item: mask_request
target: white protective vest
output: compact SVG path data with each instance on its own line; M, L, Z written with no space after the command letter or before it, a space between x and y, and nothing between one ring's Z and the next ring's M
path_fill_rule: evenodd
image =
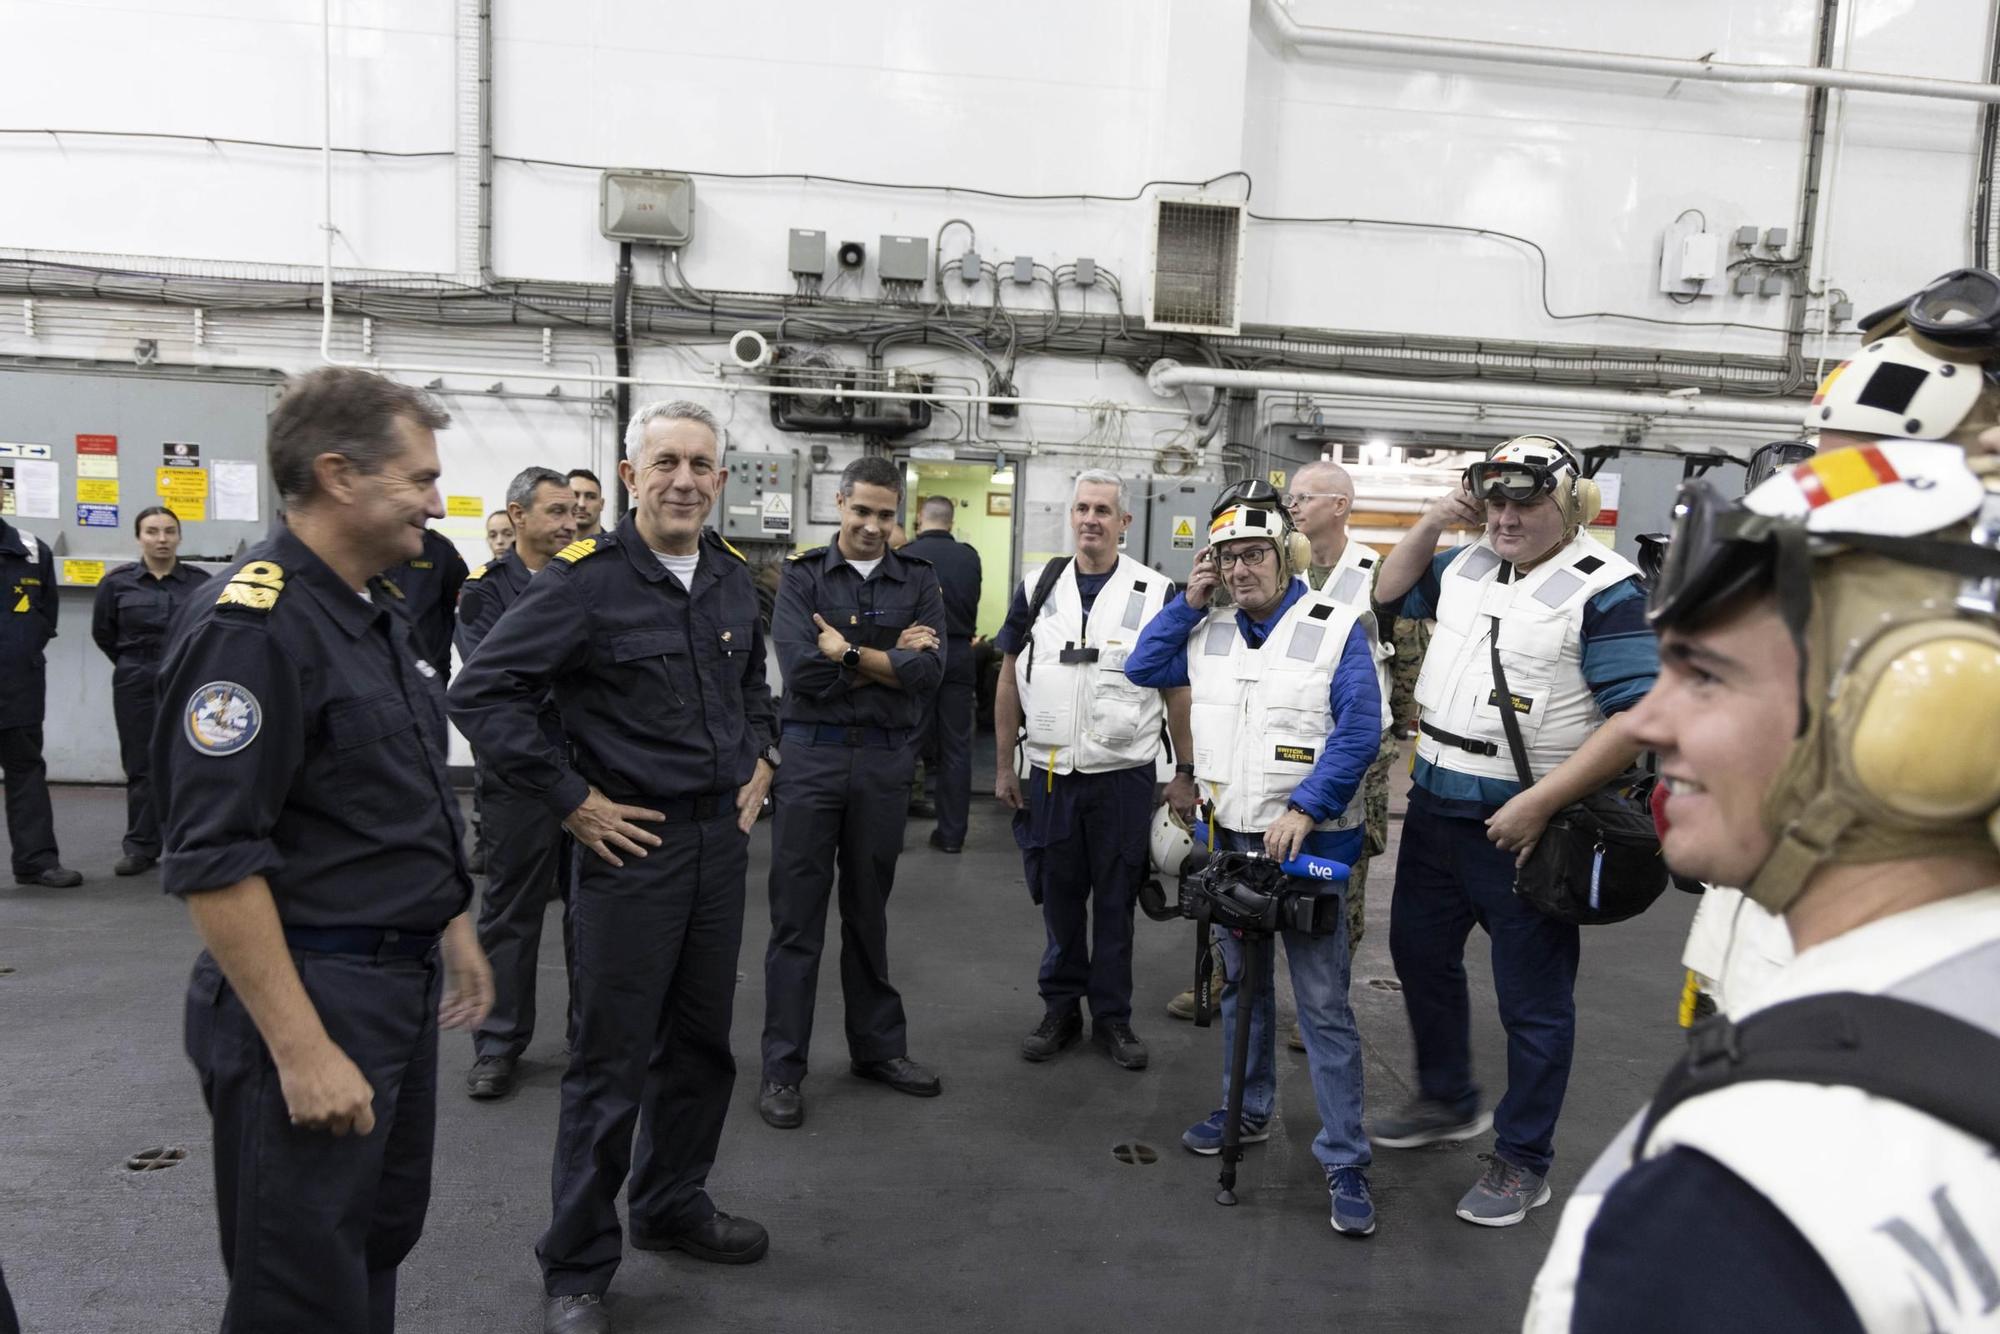
M1380 555L1367 545L1349 537L1340 555L1317 592L1343 608L1372 615L1374 582L1381 560ZM1386 731L1393 723L1390 664L1395 652L1393 644L1385 643L1377 633L1372 642L1381 702L1382 728Z
M1331 683L1353 626L1368 613L1345 607L1320 594L1307 592L1287 609L1259 649L1246 646L1238 629L1235 608L1214 608L1188 639L1186 650L1191 688L1191 718L1197 779L1214 805L1214 824L1242 833L1260 833L1282 814L1293 791L1311 772L1335 725L1328 702ZM1316 826L1321 830L1347 830L1362 824L1365 804L1356 799L1339 815Z
M1685 1146L1715 1159L1773 1203L1823 1258L1869 1334L1995 1333L2000 1320L2000 1157L1992 1146L1909 1106L1846 1087L1767 1080L1732 1086L1686 1100L1661 1120L1646 1148L1648 1159ZM1887 995L1924 1004L2000 1035L2000 889L1986 889L1882 919L1803 952L1747 1005L1731 1008L1732 1019L1805 996L1840 991ZM1629 1165L1640 1118L1633 1119L1585 1176L1567 1205L1546 1262L1536 1280L1524 1324L1525 1334L1567 1334L1588 1231L1608 1190ZM1714 1226L1726 1235L1729 1220L1718 1217Z
M1492 616L1499 617L1499 645L1531 771L1539 779L1572 755L1605 719L1581 672L1581 635L1585 606L1594 595L1639 572L1630 562L1588 535L1582 533L1526 575L1504 585L1497 580L1504 562L1486 538L1466 548L1443 570L1436 623L1414 693L1425 720L1457 736L1496 743L1494 756L1476 755L1419 732L1417 756L1442 769L1488 778L1518 780L1498 706L1489 642Z
M1159 691L1132 684L1123 667L1145 624L1160 611L1172 589L1169 579L1122 555L1094 602L1086 625L1073 559L1059 576L1030 631L1030 646L1016 656L1016 679L1024 717L1028 764L1055 773L1097 773L1153 764L1160 752L1165 703ZM1062 663L1064 649L1096 649L1095 663ZM1025 571L1021 597L1031 600L1042 573L1042 566Z

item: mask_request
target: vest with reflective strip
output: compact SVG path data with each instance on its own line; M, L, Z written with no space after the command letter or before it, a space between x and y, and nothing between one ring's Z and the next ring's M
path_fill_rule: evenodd
M1374 550L1350 537L1334 565L1328 568L1324 583L1315 591L1342 607L1373 615L1372 592L1381 557ZM1387 730L1393 722L1390 664L1395 652L1393 644L1384 642L1378 633L1371 642L1380 694L1382 729Z
M1027 757L1032 766L1058 773L1111 771L1155 763L1160 747L1164 705L1159 691L1135 686L1124 674L1124 662L1144 626L1161 609L1171 588L1168 579L1123 555L1093 603L1086 625L1073 559L1062 571L1030 630L1032 654L1021 652L1016 661L1016 679L1024 717ZM1065 664L1059 659L1066 648L1097 650L1096 662ZM1024 572L1022 599L1031 600L1042 573L1040 566Z
M1995 1147L1911 1107L1847 1087L1763 1080L1731 1086L1688 1099L1662 1118L1645 1150L1648 1160L1682 1146L1711 1157L1772 1202L1825 1260L1868 1334L1924 1334L1929 1331L2000 1331L2000 1157ZM1920 1003L2000 1035L2000 892L1982 890L1987 909L1934 934L1927 951L1906 959L1870 959L1871 974L1834 989L1876 993ZM1624 1128L1576 1187L1533 1289L1523 1334L1567 1334L1589 1228L1609 1190L1629 1166L1643 1111ZM1753 1008L1793 998L1780 977ZM1902 976L1881 986L1884 966ZM1718 1218L1715 1226L1726 1236L1728 1219Z
M1215 824L1235 832L1260 833L1282 814L1293 791L1311 772L1334 727L1329 698L1332 681L1352 628L1366 614L1308 592L1285 611L1260 648L1247 647L1238 629L1235 608L1216 608L1188 639L1186 652L1192 692L1191 723L1198 780L1215 806ZM1365 804L1352 800L1344 812L1316 826L1322 830L1345 830L1361 825Z
M1419 732L1417 754L1427 762L1450 771L1511 781L1517 778L1500 713L1488 639L1492 616L1499 616L1499 646L1531 770L1539 779L1572 755L1605 719L1581 672L1581 634L1586 604L1594 595L1639 572L1628 560L1581 532L1572 542L1527 574L1503 585L1497 577L1504 562L1485 539L1464 549L1442 572L1436 623L1414 693L1426 721L1460 737L1494 742L1494 756L1476 755Z

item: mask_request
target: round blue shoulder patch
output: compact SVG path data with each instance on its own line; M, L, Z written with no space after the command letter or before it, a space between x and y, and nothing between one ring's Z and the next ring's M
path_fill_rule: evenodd
M218 681L203 685L193 692L183 711L184 733L191 745L200 753L213 756L226 756L239 752L251 743L261 728L262 714L260 703L248 689L234 682Z

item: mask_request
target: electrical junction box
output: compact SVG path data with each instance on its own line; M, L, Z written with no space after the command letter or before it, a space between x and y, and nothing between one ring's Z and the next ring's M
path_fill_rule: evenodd
M1031 256L1016 256L1012 262L1012 281L1019 285L1031 285L1033 281L1033 261Z
M1721 245L1719 237L1711 233L1703 232L1682 238L1680 276L1682 282L1709 281L1716 277L1721 267Z
M1755 295L1758 289L1758 276L1753 272L1746 269L1737 274L1734 280L1733 289L1736 294L1745 296Z
M691 243L694 221L694 183L691 177L670 171L603 171L600 180L600 231L607 239L638 242L678 248Z
M1719 233L1710 233L1697 219L1684 215L1668 226L1663 235L1660 256L1659 291L1675 297L1711 296L1720 290L1719 280L1723 271L1724 237Z
M923 283L929 279L929 238L920 237L881 235L877 262L877 276L881 281Z
M790 541L794 530L795 502L795 459L790 453L758 453L732 450L725 455L728 479L722 493L718 530L725 539L752 541Z
M1754 225L1741 225L1736 231L1734 241L1735 245L1746 249L1756 245L1759 234L1758 228Z
M960 280L967 284L977 284L983 276L983 264L976 251L969 249L959 259Z
M1781 251L1789 239L1789 232L1787 228L1775 227L1765 230L1765 244L1772 252Z
M1080 287L1093 287L1097 280L1097 267L1094 258L1080 257L1074 263L1073 275L1075 284Z
M826 234L822 230L795 228L789 231L788 254L788 266L792 275L818 277L824 275L826 267Z

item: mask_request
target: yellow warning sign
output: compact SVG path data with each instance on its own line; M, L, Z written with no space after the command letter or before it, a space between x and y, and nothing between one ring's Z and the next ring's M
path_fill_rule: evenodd
M447 500L447 515L451 517L484 517L483 496L448 495Z
M1175 549L1193 549L1195 545L1196 531L1194 516L1174 515L1171 537L1171 546Z
M1287 474L1285 470L1275 469L1268 473L1269 484L1275 488L1284 488L1287 483Z
M94 586L101 582L105 571L105 562L100 560L90 560L65 558L62 563L62 582L72 585Z

